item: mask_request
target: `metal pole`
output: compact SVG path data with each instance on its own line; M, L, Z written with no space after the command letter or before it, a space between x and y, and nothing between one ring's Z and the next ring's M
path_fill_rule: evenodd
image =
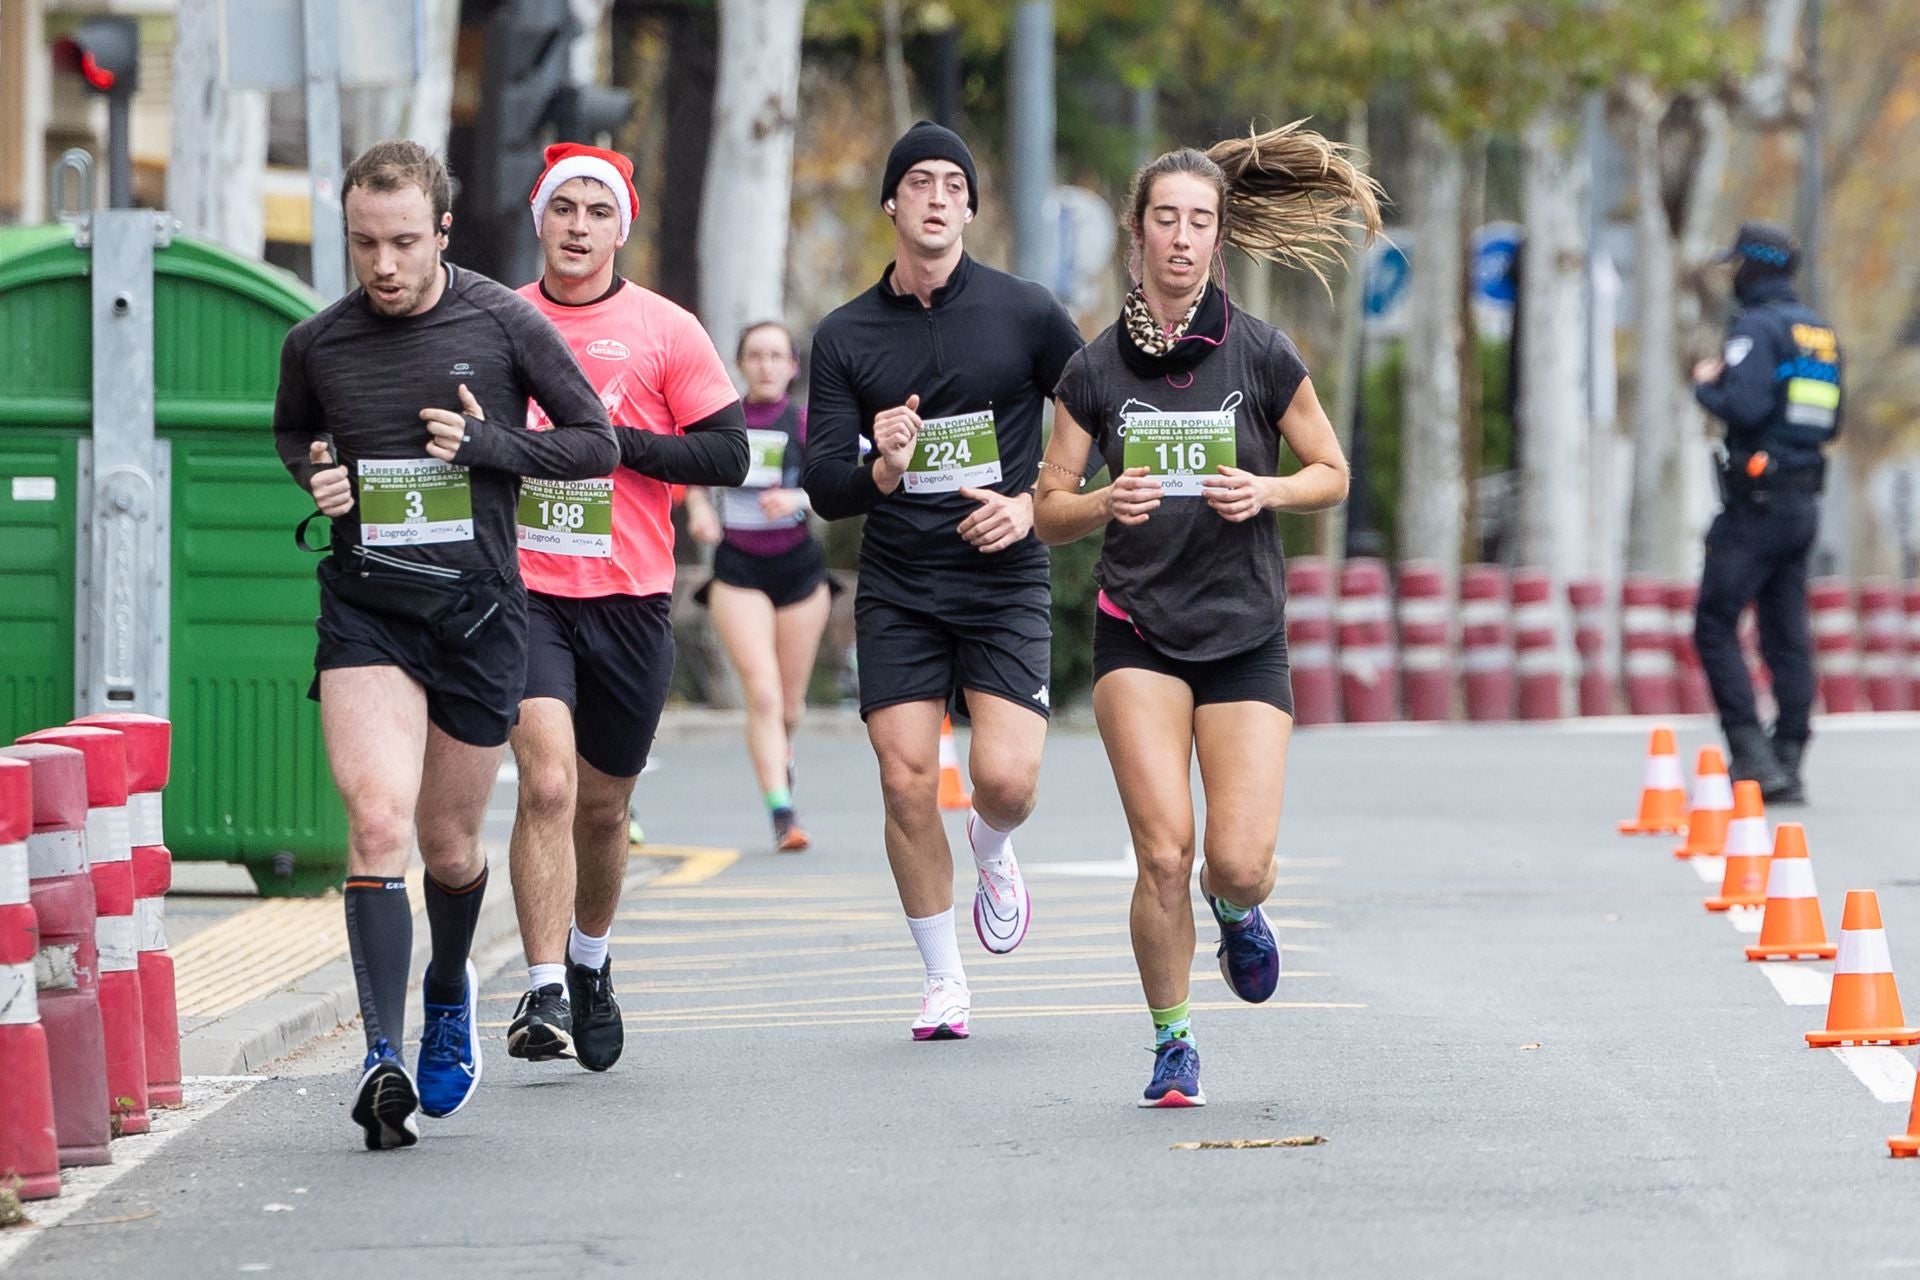
M339 18L336 0L302 0L302 18L305 61L306 135L310 184L312 284L322 298L331 301L345 294L347 285L344 239L339 187L341 178L341 132L339 86Z
M1055 121L1053 8L1050 0L1023 0L1013 18L1009 64L1011 185L1015 273L1032 281L1047 281L1050 275L1053 239L1045 219L1045 203L1053 183Z
M1155 157L1159 142L1157 115L1158 96L1157 85L1147 84L1133 88L1130 96L1131 126L1133 137L1133 158L1136 168L1143 166Z
M131 208L133 204L130 153L130 93L122 91L108 94L109 142L109 207L116 209Z

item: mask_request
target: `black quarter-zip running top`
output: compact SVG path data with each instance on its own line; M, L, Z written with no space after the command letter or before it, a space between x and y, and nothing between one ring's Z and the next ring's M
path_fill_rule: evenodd
M934 568L1044 572L1046 549L1033 535L995 555L982 555L958 534L957 527L978 505L957 493L881 493L872 479L872 458L861 456L861 437L871 440L874 416L917 395L923 420L992 410L1002 470L1001 480L987 486L1007 496L1029 491L1035 483L1042 450L1041 412L1066 364L1084 342L1070 317L1046 288L979 264L963 253L947 283L933 292L931 307L891 287L891 264L877 284L829 314L814 334L803 484L817 513L830 520L867 514L861 559L897 573Z

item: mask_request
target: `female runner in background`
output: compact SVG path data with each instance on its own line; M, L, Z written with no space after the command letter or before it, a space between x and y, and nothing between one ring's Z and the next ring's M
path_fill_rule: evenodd
M807 689L830 608L830 584L823 548L807 527L808 507L799 479L805 436L805 409L790 399L790 386L798 370L791 334L781 323L766 321L749 326L740 336L736 359L747 386L744 404L752 461L745 485L737 489L687 490L688 531L697 541L716 546L713 578L695 596L706 605L741 684L746 705L748 750L772 826L776 852L801 852L811 844L794 808L793 734L804 711Z

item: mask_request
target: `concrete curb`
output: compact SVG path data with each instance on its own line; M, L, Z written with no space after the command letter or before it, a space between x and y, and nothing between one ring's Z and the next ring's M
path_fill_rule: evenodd
M342 958L323 965L283 989L242 1006L183 1035L180 1048L184 1075L243 1075L260 1073L277 1061L352 1023L360 1013L351 959ZM476 958L516 934L517 922L505 855L496 853L491 862L498 875L489 883L473 950ZM658 859L636 858L622 897L668 869ZM431 950L423 919L416 917L412 979L416 986Z

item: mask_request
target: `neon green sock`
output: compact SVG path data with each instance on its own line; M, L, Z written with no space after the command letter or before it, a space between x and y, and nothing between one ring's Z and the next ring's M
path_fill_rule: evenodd
M1252 912L1252 908L1244 908L1234 904L1222 897L1216 897L1214 901L1219 915L1226 922L1230 924L1237 924L1248 918Z
M779 809L792 808L791 791L785 787L778 787L764 792L765 805L770 813Z
M1170 1009L1149 1009L1154 1023L1156 1039L1155 1049L1175 1038L1191 1041L1190 1018L1190 1000L1184 1000Z

